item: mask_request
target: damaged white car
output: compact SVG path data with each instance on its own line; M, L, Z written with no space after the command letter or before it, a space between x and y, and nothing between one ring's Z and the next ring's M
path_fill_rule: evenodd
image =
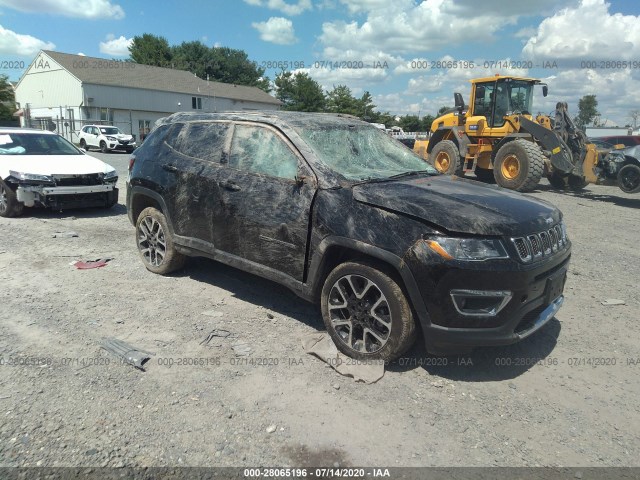
M109 208L116 204L118 199L117 172L113 167L87 154L59 135L46 131L16 128L0 128L0 217L18 217L25 207L42 207L58 210L89 207L102 207Z

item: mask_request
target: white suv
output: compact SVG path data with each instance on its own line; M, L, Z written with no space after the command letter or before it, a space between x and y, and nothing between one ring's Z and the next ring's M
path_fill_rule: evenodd
M91 148L99 148L101 152L106 153L113 150L123 150L129 153L133 151L137 146L135 140L132 135L128 135L121 132L117 127L101 125L86 125L81 130L79 136L79 146L87 151Z

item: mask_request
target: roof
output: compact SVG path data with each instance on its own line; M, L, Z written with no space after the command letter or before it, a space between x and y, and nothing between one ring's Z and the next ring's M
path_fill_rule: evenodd
M276 110L266 110L262 111L233 111L217 113L179 112L160 119L155 124L157 125L167 124L177 122L204 121L219 121L223 120L242 121L252 121L272 124L277 126L288 125L295 127L300 127L312 125L318 127L329 127L339 125L372 125L354 116L345 114L300 112Z
M538 83L542 83L541 80L533 78L505 75L501 75L497 74L497 75L489 77L476 78L469 80L472 83L487 82L505 79L520 80Z
M245 101L281 105L280 101L259 88L204 80L187 71L145 65L136 63L70 54L46 50L42 51L83 83L99 85L113 86L182 93L193 95L213 95L217 97Z

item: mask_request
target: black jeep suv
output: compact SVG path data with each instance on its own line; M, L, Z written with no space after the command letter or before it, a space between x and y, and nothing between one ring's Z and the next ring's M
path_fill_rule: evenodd
M442 354L468 350L473 346L510 344L533 334L552 318L561 305L570 249L560 210L532 197L465 179L440 175L419 157L375 127L349 116L271 111L210 114L177 113L162 120L131 159L127 193L128 216L136 228L137 247L147 270L164 275L182 267L186 256L205 256L283 284L302 297L320 304L326 328L340 350L356 359L393 359L410 347L420 329L429 352Z

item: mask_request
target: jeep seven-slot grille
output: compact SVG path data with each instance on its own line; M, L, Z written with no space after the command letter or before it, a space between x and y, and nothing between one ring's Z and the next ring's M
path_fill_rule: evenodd
M519 258L524 262L530 262L551 254L556 252L564 247L567 243L567 239L560 224L546 231L541 232L529 235L525 237L520 237L512 238L511 240L517 251Z

